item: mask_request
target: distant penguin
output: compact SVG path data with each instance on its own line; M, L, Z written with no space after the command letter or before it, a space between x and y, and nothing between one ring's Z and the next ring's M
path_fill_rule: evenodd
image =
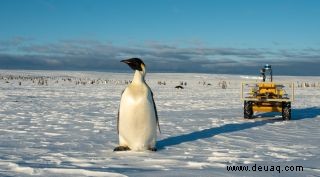
M135 71L134 76L132 81L123 92L121 98L117 122L117 126L119 138L119 146L114 149L114 151L128 151L126 150L141 151L148 150L152 151L156 151L157 125L160 133L160 129L156 106L153 98L153 94L149 86L146 84L145 79L146 71L144 62L138 58L132 58L130 59L120 61L127 64Z
M177 89L184 89L184 87L180 85L174 87Z

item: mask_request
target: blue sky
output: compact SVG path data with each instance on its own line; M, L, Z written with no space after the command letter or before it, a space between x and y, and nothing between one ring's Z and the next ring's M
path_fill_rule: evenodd
M117 62L125 57L141 57L150 67L151 71L158 72L196 72L249 74L265 63L269 63L282 68L280 74L315 75L320 75L315 65L320 64L320 1L314 0L191 0L163 0L159 1L151 0L79 0L75 1L59 0L0 0L0 67L12 69L66 69L89 70L122 70L127 69ZM242 69L234 68L240 65Z

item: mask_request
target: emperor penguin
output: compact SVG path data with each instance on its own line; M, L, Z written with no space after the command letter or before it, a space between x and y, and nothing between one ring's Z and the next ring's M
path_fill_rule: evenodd
M117 127L119 139L119 146L114 149L114 151L126 151L130 150L137 151L146 151L144 150L156 151L157 125L160 131L159 121L156 106L154 101L153 94L150 88L145 81L146 70L146 66L142 60L138 58L131 58L126 60L122 60L121 62L128 64L130 68L134 70L134 76L132 81L123 92L121 97L120 104L117 121Z

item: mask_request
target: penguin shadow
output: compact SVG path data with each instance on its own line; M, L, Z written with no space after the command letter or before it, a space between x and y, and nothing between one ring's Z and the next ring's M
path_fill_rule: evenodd
M186 134L170 137L161 140L157 142L157 146L158 150L162 150L166 148L167 147L177 145L184 143L195 141L201 139L210 138L216 135L227 133L230 133L243 130L250 129L256 127L264 126L265 124L283 121L281 117L279 118L266 118L258 119L253 122L237 123L231 124L227 124L220 127L216 127L202 130L193 132ZM311 107L307 108L297 109L292 109L292 119L289 121L296 121L306 119L311 119L320 116L320 107ZM273 114L268 113L264 114L260 114L260 116L266 116L275 115Z

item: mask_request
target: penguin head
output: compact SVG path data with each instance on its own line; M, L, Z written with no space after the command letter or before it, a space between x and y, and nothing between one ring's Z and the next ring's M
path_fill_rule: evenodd
M136 70L140 71L145 72L145 65L143 61L139 58L129 58L131 59L122 60L121 62L128 64L133 70Z

